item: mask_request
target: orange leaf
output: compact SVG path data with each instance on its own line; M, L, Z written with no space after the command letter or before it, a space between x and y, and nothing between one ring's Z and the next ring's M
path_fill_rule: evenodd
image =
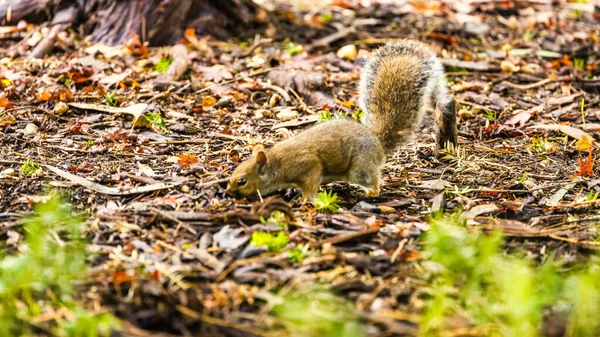
M415 251L406 251L401 254L402 257L407 260L419 258L421 255L419 252Z
M0 97L0 108L10 109L12 107L12 103L5 97Z
M580 172L575 175L579 175L585 177L589 177L593 176L593 165L594 163L593 158L592 151L590 148L588 155L587 161L585 162L580 158L578 158L580 168Z
M52 96L48 91L44 91L42 92L37 94L37 98L42 101L48 101L51 97Z
M582 135L582 138L576 142L576 149L579 151L585 151L590 150L592 143L591 139L589 139L589 137L585 135Z
M195 164L199 161L198 157L197 157L191 153L187 152L189 153L182 154L178 154L177 157L179 158L178 165L185 169L186 169Z
M184 34L185 38L191 42L197 41L196 35L195 33L195 29L193 28L187 28Z
M113 274L113 277L112 282L116 285L126 282L131 282L129 281L133 280L134 275L131 275L127 273L119 271L115 271Z
M211 108L215 103L216 105L216 100L214 97L210 96L206 96L202 97L202 106L204 110Z
M73 95L71 91L68 89L61 89L59 93L59 99L62 101L69 101L73 99Z
M349 101L342 101L341 103L343 106L349 108L354 107L357 105L353 102Z

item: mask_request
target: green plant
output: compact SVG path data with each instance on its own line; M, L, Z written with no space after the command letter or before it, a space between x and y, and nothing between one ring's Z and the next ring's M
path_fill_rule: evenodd
M489 110L487 110L486 113L486 118L491 121L496 121L498 116L498 115L497 111Z
M527 182L528 177L526 172L523 172L522 176L519 179L519 181L521 184L525 182L526 180Z
M469 322L475 335L494 336L516 336L521 337L538 336L543 322L544 311L551 311L566 320L566 336L594 336L600 334L600 324L595 314L600 308L600 284L596 281L600 275L600 267L595 257L583 265L570 266L562 270L563 263L552 256L540 265L535 265L520 254L504 255L504 241L501 232L484 233L467 229L459 219L460 215L450 217L433 219L431 230L426 234L424 256L428 258L426 275L431 283L426 301L426 309L421 322L421 334L425 336L443 336L450 328L447 324L453 320Z
M581 71L585 71L586 69L586 60L583 58L575 58L573 64L575 68Z
M116 106L117 104L117 102L116 97L117 99L116 91L109 91L111 92L106 92L104 95L104 99L103 101L105 105L112 106Z
M469 187L465 187L461 189L459 189L457 185L454 185L454 189L452 190L446 190L446 194L453 195L454 195L457 197L463 197L463 198L467 196L467 194L471 193L475 190Z
M319 192L316 197L314 204L316 209L320 213L337 213L340 209L339 203L340 199L337 195L331 191L327 192Z
M360 109L355 109L352 114L352 118L360 121L361 120L362 120L364 116L364 112Z
M156 63L155 68L156 71L159 72L166 72L172 62L172 58L169 56L162 56L160 60Z
M289 38L284 39L284 50L291 56L295 56L303 52L303 46L299 44L295 44L291 42Z
M302 245L298 245L294 247L288 252L289 256L288 255L289 259L292 263L296 263L301 262L307 257L306 249L309 247Z
M156 129L160 129L164 131L168 131L164 117L162 116L160 112L147 112L144 116L145 119L152 128Z
M321 16L321 22L325 24L331 23L333 20L333 15L330 13L323 13Z
M324 109L326 110L319 111L318 116L317 123L321 123L332 119L333 117L330 110L328 109Z
M25 176L30 176L35 174L40 171L41 171L41 167L38 163L31 160L27 159L22 165L20 169L20 173Z
M321 287L315 286L308 286L295 289L281 296L274 296L271 300L273 307L271 313L276 316L293 336L314 337L326 336L331 337L359 337L366 336L364 329L360 324L358 314L354 306L346 300Z
M96 145L95 141L91 140L88 140L85 145L85 146L89 148L90 147L94 147L92 146Z
M593 201L598 200L599 196L600 196L600 192L593 193L595 192L593 191L591 189L587 195L584 200L587 201Z
M584 107L585 103L585 98L583 97L581 101L581 110L582 122L584 126L586 122L585 119L585 111Z
M278 251L285 247L288 243L289 239L283 231L278 233L277 236L266 232L257 232L252 232L251 244L255 246L266 246L268 251Z
M83 278L86 268L86 253L85 244L81 238L83 224L80 218L73 216L70 205L54 194L44 203L34 204L34 214L23 219L25 235L24 245L28 247L16 255L4 256L0 261L0 336L13 336L30 335L42 328L54 336L108 336L111 330L118 328L118 321L110 315L90 313L73 302L74 285ZM58 313L40 323L38 317L48 312Z
M546 153L546 150L549 145L549 140L545 137L541 137L537 138L532 136L531 141L531 148L533 152L540 153Z
M71 82L72 84L72 79L65 75L63 75L58 79L58 83L64 85L64 86L68 86Z
M287 220L286 216L283 212L279 211L273 211L269 218L265 220L261 215L260 219L261 223L266 224L275 224L285 230L287 229Z

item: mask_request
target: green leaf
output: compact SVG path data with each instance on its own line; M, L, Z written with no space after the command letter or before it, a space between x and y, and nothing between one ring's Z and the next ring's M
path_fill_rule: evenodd
M283 231L278 233L277 236L266 232L260 232L256 231L258 232L253 232L251 240L251 244L255 246L266 246L268 251L278 251L285 247L288 243L289 239Z
M167 71L169 67L172 62L172 58L169 56L163 56L158 62L155 66L155 70L162 73Z

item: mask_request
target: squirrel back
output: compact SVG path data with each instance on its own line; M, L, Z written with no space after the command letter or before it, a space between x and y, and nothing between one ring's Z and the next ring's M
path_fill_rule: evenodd
M365 115L363 122L372 129L379 139L387 155L393 154L399 145L403 144L412 133L420 127L424 119L433 119L437 130L436 135L438 147L442 147L448 140L456 145L456 116L454 104L447 91L443 67L433 51L426 45L418 41L405 39L390 43L376 50L362 69L359 90L360 105Z

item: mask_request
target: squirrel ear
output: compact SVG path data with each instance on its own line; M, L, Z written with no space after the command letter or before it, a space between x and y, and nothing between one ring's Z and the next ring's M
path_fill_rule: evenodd
M263 165L267 163L267 159L266 154L263 150L260 150L256 152L255 157L256 157L255 162L256 165Z
M252 151L252 155L257 155L258 152L263 151L264 151L264 146L261 144L259 144L254 146Z

